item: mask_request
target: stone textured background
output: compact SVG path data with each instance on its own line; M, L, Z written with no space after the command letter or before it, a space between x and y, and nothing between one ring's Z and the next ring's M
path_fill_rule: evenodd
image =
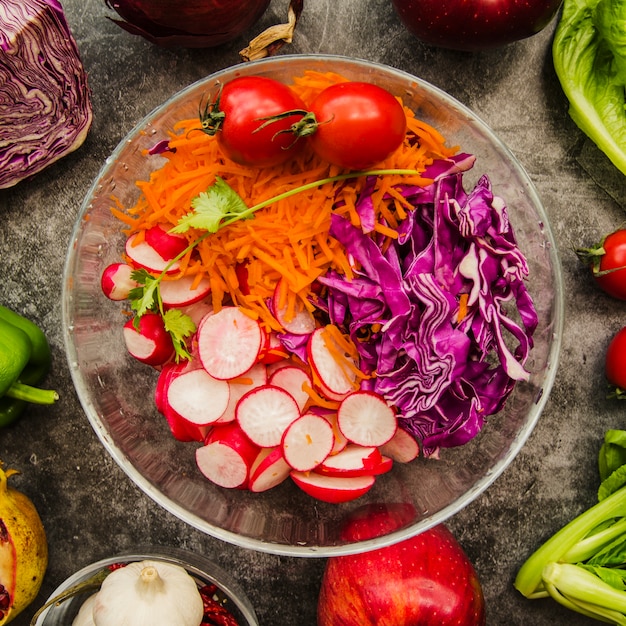
M593 503L598 482L596 466L597 452L606 428L624 428L624 406L606 399L602 360L610 338L626 321L626 304L613 301L596 290L571 249L578 245L591 245L624 221L626 190L624 178L570 120L565 99L551 64L551 44L555 23L533 38L493 51L472 54L435 49L418 42L400 25L389 0L308 0L293 43L285 52L342 54L384 63L415 74L443 89L474 110L501 137L526 168L546 206L562 258L566 299L565 333L557 379L548 405L532 436L515 461L493 486L449 523L477 569L484 588L490 625L577 626L594 623L547 601L527 601L511 585L520 564L543 540ZM314 626L315 606L324 563L321 559L289 558L243 550L201 534L164 511L138 490L106 453L83 414L72 385L63 347L60 303L63 264L70 235L82 201L105 159L141 118L178 90L218 69L239 63L238 51L265 26L285 19L288 0L274 0L259 24L232 44L209 50L160 49L121 30L109 20L104 0L63 0L63 4L93 89L94 123L84 147L29 181L0 193L0 302L29 316L43 327L52 345L54 364L48 383L59 390L63 399L52 409L33 409L15 426L0 432L0 459L23 472L13 484L31 496L44 519L50 544L50 563L41 594L41 601L68 575L92 561L144 544L174 544L204 553L233 574L251 598L262 625ZM16 626L26 626L29 614L15 620Z

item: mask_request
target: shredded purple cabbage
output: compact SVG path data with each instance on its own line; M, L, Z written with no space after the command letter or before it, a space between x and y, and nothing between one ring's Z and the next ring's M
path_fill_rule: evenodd
M493 193L488 176L483 176L469 193L463 189L463 173L474 165L474 156L465 154L436 162L423 174L434 182L426 187L403 186L401 193L415 208L400 225L398 240L381 249L373 231L374 210L371 197L375 181L368 181L357 207L363 222L359 229L340 216L333 214L330 234L343 244L354 263L357 275L351 280L333 271L318 280L328 288L324 306L331 322L348 332L359 349L361 370L373 376L362 385L382 395L398 410L401 425L421 442L425 456L435 455L440 448L465 444L481 430L486 417L500 411L517 381L529 379L524 367L538 321L533 303L525 285L529 266L517 245L504 201ZM516 320L508 314L515 310Z

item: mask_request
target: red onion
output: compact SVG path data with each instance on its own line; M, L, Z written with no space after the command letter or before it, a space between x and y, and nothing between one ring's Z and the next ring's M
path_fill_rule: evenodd
M58 0L0 0L0 189L10 187L40 171L55 161L78 148L84 141L92 121L91 101L86 76L76 44Z

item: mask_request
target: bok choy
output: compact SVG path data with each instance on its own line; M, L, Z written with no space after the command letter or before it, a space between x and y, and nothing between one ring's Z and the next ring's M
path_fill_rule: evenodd
M529 599L534 599L551 597L567 608L598 620L619 625L626 625L626 430L609 430L605 435L605 440L599 454L599 464L601 483L598 493L599 502L571 521L548 540L523 564L515 580L515 588Z
M562 15L556 31L552 50L555 70L570 104L569 114L584 133L604 152L617 168L626 173L626 0L564 0Z

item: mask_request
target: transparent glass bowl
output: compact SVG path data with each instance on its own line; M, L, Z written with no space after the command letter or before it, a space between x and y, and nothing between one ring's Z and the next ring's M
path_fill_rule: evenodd
M49 599L54 599L74 586L86 581L104 569L115 564L147 560L151 560L178 565L184 568L196 581L201 586L212 584L217 586L216 597L236 619L238 626L258 626L258 621L253 606L243 591L227 572L201 555L175 548L156 547L141 549L131 553L126 553L103 559L86 566L69 577L54 590ZM83 603L95 591L90 591L73 597L59 604L55 604L46 609L35 622L35 626L70 626Z
M145 493L174 515L212 536L246 548L293 556L328 556L358 552L390 544L413 535L449 518L478 496L504 471L528 438L546 402L556 372L562 331L563 297L560 264L545 210L525 171L503 143L470 110L440 90L407 73L373 63L333 56L281 56L228 68L186 88L146 117L122 142L106 162L86 198L72 237L64 271L63 317L67 354L76 390L89 421L111 456ZM128 207L133 204L139 193L135 183L161 165L162 157L145 155L179 119L197 115L199 101L216 82L248 74L270 76L286 82L308 69L333 70L351 79L375 82L402 97L405 103L446 137L448 145L458 145L477 156L476 166L464 178L470 186L482 173L488 173L496 193L505 198L518 241L530 264L529 289L540 317L534 347L527 365L531 372L530 382L517 385L501 413L489 418L481 434L465 446L442 451L440 460L419 459L407 465L397 464L366 496L344 505L322 503L300 492L290 481L262 494L219 488L202 477L195 466L193 444L176 442L157 413L152 398L157 373L128 356L122 338L120 304L107 300L100 291L100 276L105 266L120 259L124 238L119 223L109 211L113 195ZM345 518L367 503L410 504L418 511L414 519L393 532L369 541L344 542L338 534Z

